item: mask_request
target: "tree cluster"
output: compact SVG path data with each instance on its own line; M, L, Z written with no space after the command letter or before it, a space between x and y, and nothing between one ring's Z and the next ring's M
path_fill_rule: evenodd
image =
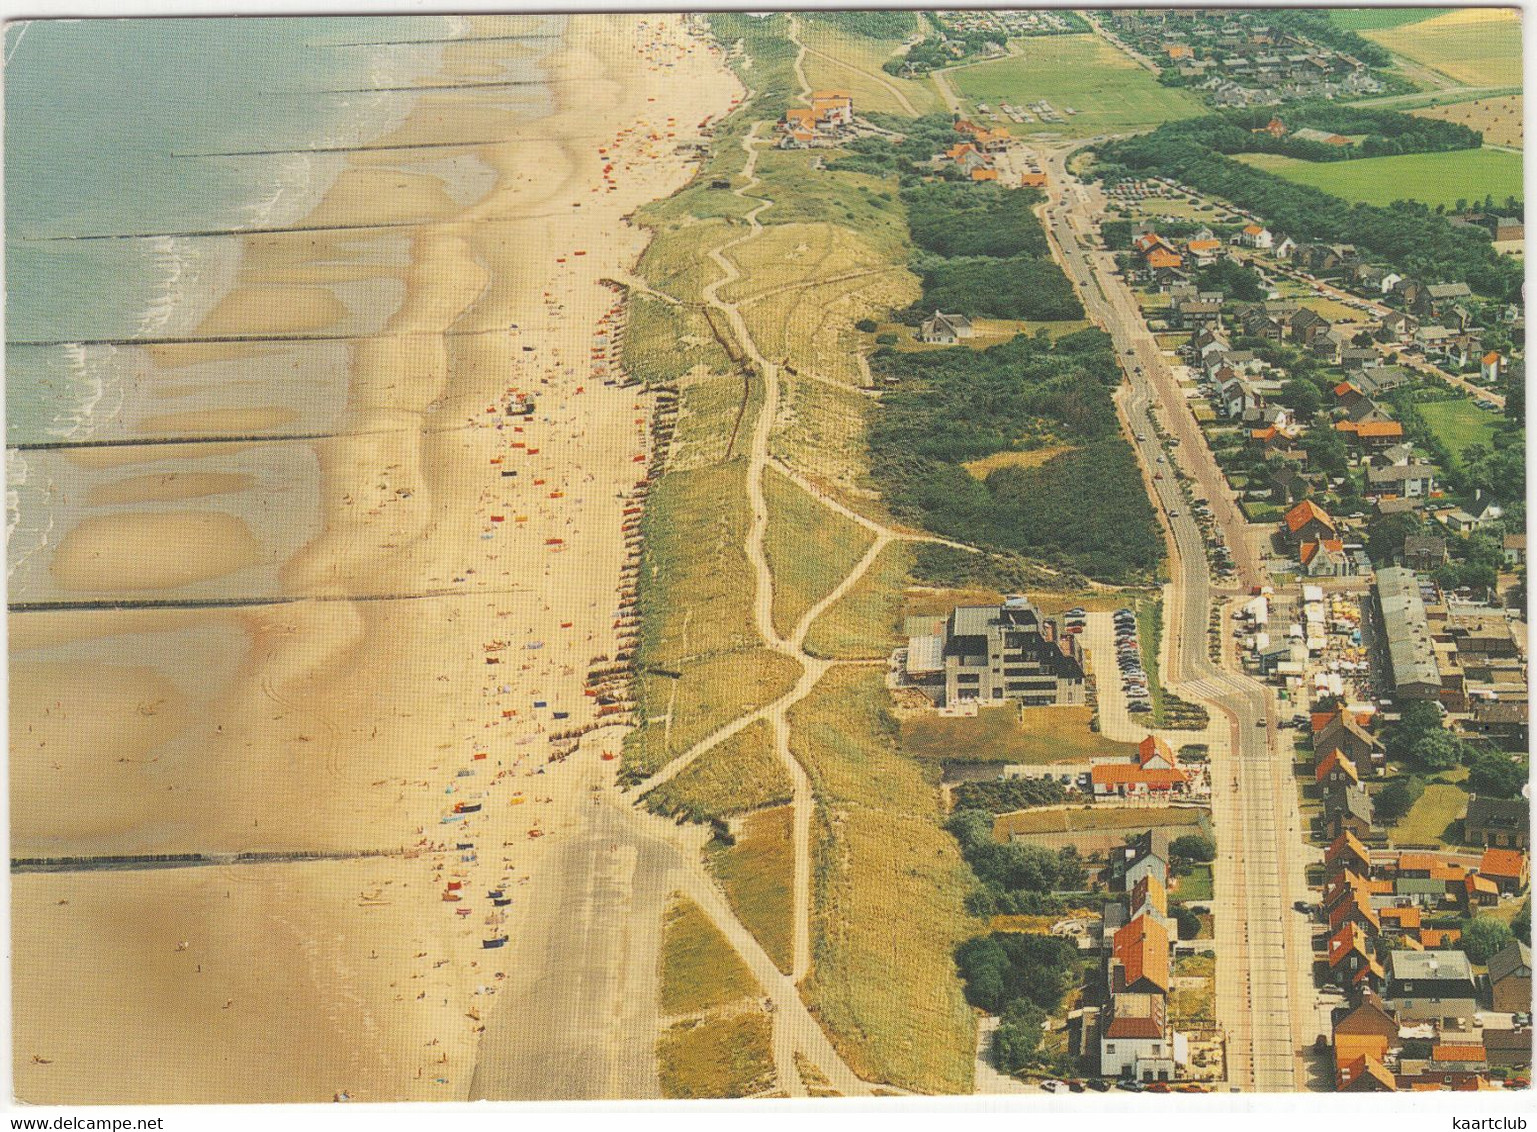
M1068 799L1068 790L1055 779L1045 778L1014 778L986 781L964 782L955 786L953 792L954 804L957 810L974 810L997 814L1062 803Z

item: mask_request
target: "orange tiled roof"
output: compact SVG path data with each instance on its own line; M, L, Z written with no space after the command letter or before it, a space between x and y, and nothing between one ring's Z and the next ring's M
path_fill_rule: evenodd
M1211 239L1207 240L1193 240L1188 242L1186 246L1189 251L1196 253L1219 249L1222 245L1221 241L1217 239Z
M1165 251L1161 249L1156 249L1147 255L1147 262L1150 267L1157 268L1178 268L1182 263L1182 257L1177 254Z
M1179 761L1166 741L1156 736L1149 735L1139 743L1137 761L1139 765L1145 767L1148 762L1157 757L1161 757L1172 766L1177 766Z
M1325 852L1325 862L1331 862L1338 857L1348 849L1358 855L1360 859L1369 861L1369 853L1365 846L1351 831L1346 829L1331 844Z
M1526 865L1526 855L1518 850L1498 848L1489 848L1483 854L1478 871L1486 876L1508 879L1519 879Z
M1432 1046L1431 1060L1448 1062L1455 1061L1487 1061L1487 1052L1483 1045L1443 1044Z
M999 175L995 169L982 167L972 168L970 175L971 180L976 182L987 181L996 181Z
M1325 511L1310 500L1304 500L1296 505L1287 512L1284 518L1289 530L1294 533L1303 527L1311 520L1315 519L1333 529L1335 524L1331 517Z
M1403 436L1403 428L1400 422L1394 421L1370 421L1358 424L1355 430L1358 436L1365 438L1382 438Z
M1315 769L1315 782L1321 782L1336 768L1343 769L1352 780L1359 781L1359 776L1356 770L1354 763L1336 747L1319 761Z
M1247 235L1254 236L1261 234L1264 230L1261 226L1250 224L1243 229L1243 233Z
M1120 928L1113 936L1113 956L1123 964L1127 985L1133 985L1144 978L1166 994L1171 984L1169 973L1169 942L1167 933L1154 918L1142 914Z
M1096 765L1091 768L1091 781L1097 785L1114 786L1124 784L1144 783L1151 789L1169 789L1178 784L1189 783L1188 775L1180 769L1145 768L1131 763L1109 763Z
M1439 929L1423 928L1420 933L1420 941L1423 947L1429 949L1438 949L1459 941L1461 937L1461 929Z

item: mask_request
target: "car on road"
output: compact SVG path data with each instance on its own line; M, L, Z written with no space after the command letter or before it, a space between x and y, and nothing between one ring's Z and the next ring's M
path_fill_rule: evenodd
M1256 720L1255 726L1258 728L1264 728L1268 725L1264 719Z
M1311 914L1315 911L1315 906L1309 902L1304 900L1296 900L1293 906L1296 911L1305 914Z
M1179 518L1181 513L1179 509L1170 509L1169 514L1170 518Z

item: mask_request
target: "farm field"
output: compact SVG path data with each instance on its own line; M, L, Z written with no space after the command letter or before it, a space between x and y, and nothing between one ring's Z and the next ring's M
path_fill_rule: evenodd
M1486 144L1524 148L1524 97L1519 94L1423 107L1409 112L1416 116L1451 121L1482 132Z
M1420 403L1415 409L1437 438L1457 457L1471 444L1490 445L1495 432L1496 414L1479 409L1470 401L1464 398L1453 400Z
M1522 76L1520 17L1514 9L1457 9L1426 19L1396 26L1360 27L1360 33L1388 50L1458 81L1472 86L1496 86L1521 84Z
M1455 11L1450 8L1352 8L1330 11L1330 21L1338 26L1364 34L1369 31L1392 29L1412 24Z
M1078 112L1059 124L1037 122L1009 125L1015 134L1052 133L1076 137L1108 132L1129 132L1208 112L1194 96L1177 89L1160 86L1151 74L1099 38L1085 34L1034 38L1018 43L1019 55L950 72L950 82L965 99L994 106L1003 101L1017 106L1045 99L1060 112L1069 107Z
M1482 201L1487 195L1502 203L1507 196L1523 197L1522 162L1521 154L1484 149L1318 163L1269 154L1244 154L1237 160L1295 182L1310 185L1349 201L1385 206L1398 199L1411 199L1434 205L1453 206L1458 199Z

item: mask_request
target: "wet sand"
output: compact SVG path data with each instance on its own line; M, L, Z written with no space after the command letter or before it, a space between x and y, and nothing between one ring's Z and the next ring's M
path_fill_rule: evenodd
M335 438L303 446L317 462L321 530L275 567L276 594L305 600L237 609L12 614L13 856L173 853L381 853L354 859L16 877L13 900L16 1091L26 1101L372 1100L466 1099L475 1077L483 1011L521 970L518 941L557 909L584 857L550 849L589 830L593 791L611 791L617 734L597 731L569 760L550 763L551 733L594 719L582 682L593 656L614 655L624 507L644 471L649 403L593 365L599 323L619 300L599 279L626 274L646 240L621 217L683 185L693 169L676 149L740 93L716 54L684 34L679 16L574 16L550 72L573 83L553 116L530 121L472 89L428 93L391 142L428 135L507 139L474 151L499 179L490 195L463 210L412 172L409 155L364 155L316 212L336 224L405 216L429 221L390 235L410 249L408 263L345 256L354 240L253 237L237 287L200 331L252 335L375 324L381 332L351 345L346 409ZM71 454L80 498L136 500L75 524L54 561L54 583L81 597L124 591L204 595L249 579L241 522L264 544L302 491L222 490L188 507L191 491L236 486L219 478L266 445L216 444L186 450ZM233 435L253 411L276 423L292 404L220 404L215 390L169 402L164 417L206 435ZM361 311L315 299L360 277L359 261L399 284L398 307ZM650 1032L627 1055L639 1068L592 1085L591 1096L650 1082ZM444 78L486 74L489 45L469 44L445 52ZM617 985L644 1031L653 987ZM538 411L526 421L501 412L510 391L535 394ZM250 347L207 347L193 364L239 362ZM471 34L499 34L539 18L484 17Z

